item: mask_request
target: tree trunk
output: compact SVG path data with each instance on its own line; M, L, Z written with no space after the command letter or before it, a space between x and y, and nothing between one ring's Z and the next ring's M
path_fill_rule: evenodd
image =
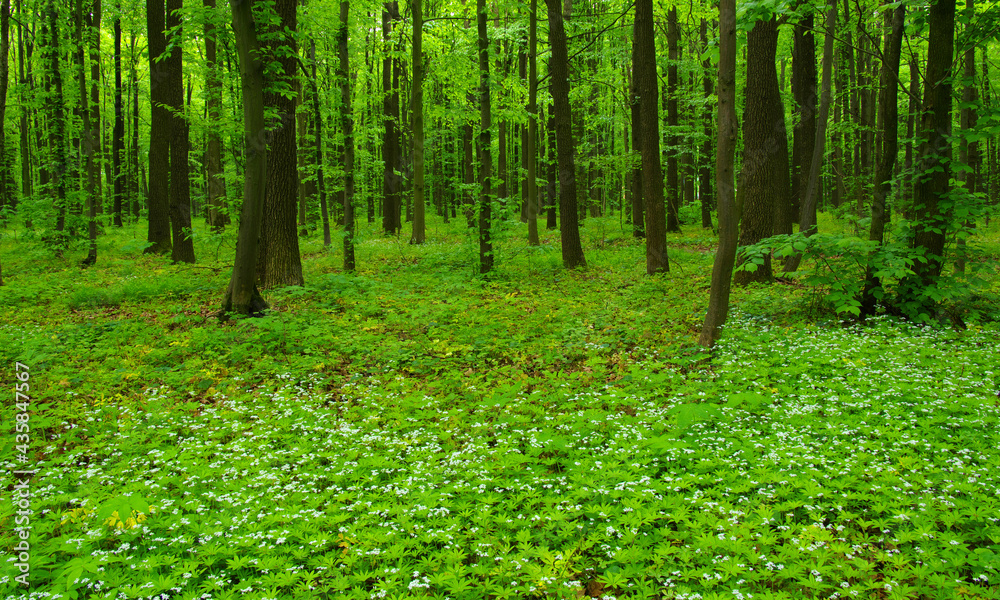
M140 184L139 136L140 116L137 69L139 58L136 50L137 42L135 32L130 37L130 86L132 101L132 111L131 147L129 151L129 172L127 190L127 195L130 200L131 214L137 221L147 200L145 193L144 186Z
M384 123L383 146L384 173L383 194L383 229L387 234L398 235L401 228L401 184L399 170L401 160L399 122L400 113L399 102L399 67L396 60L391 57L390 51L386 47L386 56L383 61L383 115ZM383 39L386 45L390 44L394 20L399 20L398 8L396 0L385 2L382 17Z
M166 254L171 252L170 217L170 199L168 183L170 175L170 150L172 119L167 107L170 102L167 62L161 59L166 50L165 25L165 6L163 0L147 0L146 4L151 114L151 124L149 148L149 178L152 183L149 189L148 206L148 233L147 240L151 245L144 251L148 253Z
M323 139L323 122L319 100L320 96L317 75L317 68L315 46L315 40L311 40L309 56L312 76L311 80L313 88L312 99L312 106L314 126L313 130L315 151L317 189L319 194L322 226L323 230L324 247L329 247L332 243L330 221L324 178Z
M744 144L740 190L742 201L742 225L739 238L739 246L752 245L773 234L775 217L779 200L788 199L789 189L787 139L775 59L778 37L778 21L773 19L758 21L748 34L743 139ZM754 271L739 271L735 277L736 284L743 285L752 282L767 282L772 278L770 257L765 257L765 262Z
M913 266L914 275L903 282L904 294L919 298L922 288L932 285L941 273L946 235L949 229L950 210L943 204L949 191L951 147L951 120L952 94L951 71L954 38L955 0L938 0L929 9L928 21L930 26L923 106L919 128L921 138L918 171L921 175L917 180L915 190L914 248L922 249L928 262L918 262ZM920 304L927 308L934 303L925 299L919 299Z
M964 52L964 61L962 106L960 116L960 126L963 132L972 132L977 126L978 117L975 107L978 103L978 92L975 81L975 45L969 45ZM966 205L972 201L972 195L978 191L979 157L979 141L970 141L962 136L959 145L960 151L959 164L965 166L966 170L956 174L956 181L963 184L967 195ZM956 252L955 269L956 273L965 273L967 248L966 237L971 234L976 222L972 220L966 220L964 224L959 226ZM975 18L974 0L966 0L966 16L970 24Z
M344 183L345 187L344 200L344 259L343 266L345 271L352 273L355 269L355 250L354 246L355 226L354 198L355 192L354 161L354 142L352 101L350 83L350 72L348 49L348 28L349 0L342 0L340 4L340 28L338 35L339 66L341 83L341 127L344 135L343 156ZM422 0L415 0L418 5Z
M718 338L720 329L727 319L731 285L737 245L737 232L739 216L735 201L734 176L734 162L737 137L736 92L736 0L719 0L719 43L720 53L718 71L718 125L716 151L716 187L718 198L719 245L715 255L712 274L709 304L698 344L710 348Z
M1 0L0 5L0 208L9 206L13 206L12 193L7 184L8 180L7 174L8 170L5 134L6 105L9 76L8 66L9 48L9 36L10 4L9 0Z
M166 28L171 30L178 41L172 45L171 50L163 64L165 76L165 95L169 109L170 131L170 182L169 189L170 221L173 238L172 255L173 262L195 263L195 258L191 225L191 212L188 153L189 145L188 124L184 114L184 97L182 63L181 24L179 12L182 4L181 0L166 0Z
M94 135L96 130L92 127L88 93L88 80L84 61L86 44L84 42L82 1L78 0L77 7L81 12L77 17L77 61L79 85L78 111L82 119L80 149L85 166L83 187L88 225L88 255L81 263L85 265L94 265L97 260L97 224L96 219L97 211L96 206L99 201L98 183L99 171L95 169L94 160L95 149L99 143Z
M886 20L892 29L887 42L883 58L880 80L880 104L879 111L882 115L882 151L874 179L874 190L869 240L882 244L884 240L884 230L886 222L886 201L892 188L892 175L898 151L898 99L897 86L904 21L905 7L901 4L891 12L886 12ZM882 287L870 264L866 268L865 282L861 303L861 312L865 315L874 314L876 301L876 291Z
M93 156L88 168L88 173L96 188L96 213L103 213L103 183L101 173L101 164L103 160L102 143L101 110L101 99L100 95L101 83L101 27L102 11L101 0L93 0L90 13L87 17L87 23L90 39L90 136L93 141Z
M114 101L115 119L113 132L112 157L112 173L114 226L122 227L124 222L122 213L125 201L125 183L122 172L122 161L125 148L125 130L123 104L121 55L121 21L120 16L116 16L114 23L114 36L115 94ZM116 7L120 12L120 6Z
M666 232L680 233L679 209L678 154L679 138L676 133L679 123L677 97L679 90L678 75L679 49L679 33L676 7L672 6L668 12L668 24L667 39L669 56L666 97L668 114L667 159L667 209ZM648 248L647 243L647 274L660 269L650 270ZM637 3L636 21L639 21L639 10L641 3ZM644 128L649 127L649 121L644 118L643 123ZM655 56L652 63L653 74L655 77ZM648 20L652 22L652 10ZM637 43L640 36L637 31L636 37ZM661 270L669 270L668 264ZM643 188L648 192L648 185ZM666 250L664 245L664 255L666 255Z
M807 5L802 7L810 12L796 23L793 36L792 79L791 85L795 112L793 135L793 155L791 177L791 212L789 216L791 220L802 220L801 209L811 170L810 166L817 141L816 111L817 107L817 81L815 51L815 43L813 34L814 18L811 7ZM787 230L780 233L791 233L791 221Z
M645 234L644 201L643 190L642 139L641 94L638 87L638 75L633 66L639 63L637 55L638 46L633 42L632 53L632 63L633 67L628 90L629 97L631 124L631 140L632 151L638 156L638 160L631 172L632 198L632 221L634 238L643 238Z
M424 169L425 163L424 148L425 140L423 120L423 85L424 69L422 51L422 31L423 25L422 0L411 0L412 34L412 66L413 78L411 94L413 159L414 173L413 216L410 244L423 244L425 240L425 184Z
M530 0L528 55L528 87L529 93L527 110L528 114L528 123L525 143L522 152L527 170L526 178L524 184L527 190L528 242L530 246L538 246L540 242L538 232L538 199L537 168L538 160L536 147L538 138L537 127L538 114L537 103L537 0Z
M208 222L213 231L221 233L225 228L226 186L222 162L222 139L218 132L221 125L222 81L219 76L217 58L217 43L216 38L218 30L211 18L205 22L206 78L205 85L207 121L205 162L208 198ZM210 16L215 13L215 0L204 0L203 4Z
M642 189L645 205L646 271L649 275L669 271L669 259L666 246L666 229L663 190L663 179L660 160L659 139L658 97L652 0L636 0L633 42L633 56L636 61L632 67L639 94L640 134L643 180Z
M831 99L832 76L834 45L834 33L837 17L836 0L832 0L828 8L826 27L827 31L824 44L822 94L820 102L820 110L817 122L817 130L814 135L814 144L809 162L810 168L803 191L799 231L807 235L813 235L816 230L816 221L821 164L825 149L825 139ZM785 260L784 272L795 272L801 262L801 254L792 254Z
M549 41L552 52L550 61L551 91L553 98L553 106L552 111L557 149L559 180L559 208L560 216L559 220L563 263L565 268L571 269L586 266L579 233L579 219L574 158L575 151L572 130L571 106L569 102L568 53L560 0L546 0L549 23Z
M494 263L493 248L490 229L492 224L491 211L492 189L491 185L492 163L490 144L491 111L490 102L489 53L489 41L487 35L487 17L485 0L477 0L477 21L480 85L479 92L480 114L480 132L478 137L479 177L480 189L478 222L479 242L479 257L480 273L485 274L491 271Z
M705 110L703 116L705 139L702 146L701 165L699 173L699 194L701 205L702 228L712 229L711 208L712 191L711 174L712 140L713 124L710 111ZM703 96L708 107L713 93L713 84L710 76L711 70L711 59L707 58L702 62L703 72ZM708 51L707 20L702 17L700 27L700 35L703 53Z
M264 91L264 105L276 110L278 116L269 125L269 137L264 212L257 266L258 282L262 289L292 285L303 285L303 278L297 231L297 149L295 124L296 106L294 94L284 95L276 91ZM297 27L296 0L278 0L274 5L280 20L280 27L271 30L270 52L280 66L276 81L270 82L271 89L280 84L286 91L294 89L297 62L297 44L294 37Z
M244 122L244 139L246 155L246 171L244 181L244 194L234 266L220 316L225 319L230 312L244 315L260 315L268 306L256 287L256 273L258 242L261 231L267 170L266 133L263 96L264 80L264 66L261 57L251 5L254 0L245 0L241 2L231 2L232 20L241 73Z

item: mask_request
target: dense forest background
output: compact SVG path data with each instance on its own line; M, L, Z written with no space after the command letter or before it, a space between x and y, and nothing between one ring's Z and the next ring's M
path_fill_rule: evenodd
M964 273L976 228L988 225L998 187L995 47L998 13L991 3L755 2L738 4L598 3L499 4L242 2L227 6L205 3L17 1L2 5L2 117L0 203L8 239L39 240L57 256L87 240L86 265L98 260L96 239L111 229L145 221L147 252L169 254L173 261L195 262L194 237L227 235L238 222L246 226L226 307L252 313L266 304L254 289L303 283L299 236L343 237L344 269L354 270L353 243L358 220L417 244L425 242L428 219L463 220L476 232L481 274L494 268L493 238L514 235L538 245L538 227L558 228L566 267L586 265L578 224L587 218L614 215L645 243L647 274L670 270L665 237L686 228L712 229L720 234L718 299L725 296L738 238L737 284L797 271L800 261L849 251L865 272L833 299L841 312L873 314L878 306L909 317L927 317L955 285L939 281L948 263ZM850 225L847 236L816 237L817 210L834 213ZM704 341L711 341L725 314L709 316Z

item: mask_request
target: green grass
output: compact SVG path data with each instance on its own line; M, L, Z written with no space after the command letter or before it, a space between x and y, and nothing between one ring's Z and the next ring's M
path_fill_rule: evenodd
M18 585L14 559L0 570L0 598L752 598L1000 598L1000 409L996 277L954 306L966 316L967 330L904 323L882 316L860 323L841 322L816 292L794 281L734 290L731 320L711 357L695 344L706 304L714 237L692 227L670 239L671 273L646 278L643 247L616 218L586 220L583 235L589 268L569 273L561 268L557 234L545 231L540 248L523 245L521 226L511 223L499 237L496 274L476 277L474 240L462 226L432 220L427 244L417 248L362 227L356 276L340 272L341 255L312 238L302 240L306 286L270 292L268 316L219 324L214 316L228 280L234 233L197 237L198 265L171 265L162 258L141 256L141 227L102 237L98 265L80 270L83 245L56 259L34 240L5 238L0 248L6 284L0 291L0 354L9 392L4 414L14 418L15 360L30 367L30 446L27 465L20 464L12 426L3 437L4 489L14 490L13 468L39 469L31 481L30 590ZM0 545L13 557L15 508L7 497L0 505ZM980 237L984 260L995 259L999 245L995 225ZM838 225L825 215L820 226L829 231Z

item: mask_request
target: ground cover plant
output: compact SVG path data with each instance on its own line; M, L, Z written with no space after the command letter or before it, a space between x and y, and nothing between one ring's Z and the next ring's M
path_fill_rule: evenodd
M590 219L583 226L588 269L564 271L553 233L532 249L511 234L498 236L496 269L490 278L475 277L475 240L458 225L431 224L423 247L360 231L357 275L341 273L339 256L303 239L305 286L270 292L267 316L220 323L215 317L231 264L232 238L199 236L199 265L172 265L119 234L101 237L103 262L87 270L30 243L0 247L7 283L0 291L0 355L12 390L16 360L30 368L31 535L30 589L17 582L13 504L0 505L5 562L0 577L2 598L1000 598L1000 482L996 278L946 308L963 314L965 329L880 318L841 322L835 305L801 281L820 272L807 265L799 278L734 291L734 312L713 355L694 344L704 313L714 237L696 230L671 238L671 273L645 277L642 245L614 219ZM3 437L4 489L14 490L19 453L12 426ZM989 261L998 253L995 227L983 229L979 249ZM13 390L4 414L14 415Z

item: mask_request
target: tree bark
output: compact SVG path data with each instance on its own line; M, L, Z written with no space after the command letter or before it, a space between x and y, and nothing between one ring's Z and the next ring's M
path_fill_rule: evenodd
M81 264L92 265L97 262L97 238L96 205L99 200L98 184L99 172L95 169L94 160L95 149L99 142L94 137L95 130L92 126L91 120L90 99L88 93L88 80L84 61L86 45L84 41L83 26L82 1L78 0L77 7L81 12L77 17L77 61L79 85L78 111L82 119L80 149L85 166L83 177L83 186L88 226L88 254Z
M355 236L355 219L354 202L355 190L354 161L355 157L353 123L350 70L348 50L348 28L349 0L342 0L340 4L340 28L338 35L339 66L341 83L341 126L344 136L342 165L343 163L345 189L344 198L344 257L343 266L345 271L352 272L356 269L354 240ZM418 5L421 0L414 0Z
M492 270L494 261L491 233L492 216L491 212L492 190L491 184L492 164L490 145L491 110L490 101L489 42L487 35L487 17L485 0L477 0L477 23L480 85L479 92L480 114L480 132L478 137L479 175L480 188L478 221L480 274L486 274Z
M914 275L904 282L904 293L918 297L922 288L932 285L941 273L946 235L949 229L950 212L942 202L950 191L951 125L952 92L951 71L954 38L955 0L937 0L929 9L928 21L930 26L923 106L919 127L921 142L918 153L919 159L918 171L921 175L917 180L915 188L915 215L913 247L924 251L927 262L917 262L913 267ZM921 304L927 309L933 302L921 300Z
M147 0L146 4L151 114L151 124L149 148L149 178L152 183L149 187L148 208L148 231L147 240L151 245L146 248L147 253L166 254L172 251L170 228L171 228L169 187L171 151L170 147L172 119L167 107L170 102L168 68L166 62L161 59L166 50L165 28L165 5L163 0Z
M6 103L9 77L8 61L9 53L9 38L10 4L9 0L1 0L0 5L0 207L13 206L12 194L7 184L8 180L8 170L5 134Z
M319 100L319 89L317 75L317 65L315 47L315 40L311 40L310 45L309 60L310 58L313 91L312 96L312 106L314 126L313 132L314 136L315 158L317 171L316 176L317 188L319 196L324 243L324 247L329 247L332 243L329 211L324 180L323 123ZM370 215L369 222L375 217Z
M400 115L399 98L399 62L392 58L387 47L386 56L383 60L383 116L384 122L383 145L384 174L383 191L383 229L387 234L398 235L401 229L401 184L399 171L401 160L399 122ZM391 36L394 22L400 19L396 0L385 2L382 17L383 41L388 46L391 42Z
M296 105L294 94L285 95L274 89L278 87L286 91L294 89L297 64L297 44L294 37L297 27L296 0L278 0L274 5L280 20L280 27L272 30L273 40L269 45L270 54L280 66L276 80L269 82L270 91L264 91L264 104L278 113L269 126L267 177L262 228L257 267L258 283L262 289L293 285L303 285L303 278L297 231L297 149L295 123Z
M422 0L411 0L412 36L412 68L413 76L411 96L412 131L414 178L413 211L412 232L410 244L423 244L425 240L425 180L424 171L425 163L424 148L425 140L423 118L423 85L424 69L422 51L422 31L423 27Z
M258 242L260 235L267 173L266 132L263 95L264 81L264 67L261 58L252 9L253 0L234 1L230 2L233 19L233 27L239 59L243 101L244 131L246 158L246 171L244 181L244 194L235 261L229 285L220 315L224 320L230 312L244 315L260 315L268 306L261 296L256 285L256 273Z
M633 69L639 94L640 134L643 180L642 189L645 205L646 272L651 275L656 273L669 271L669 259L666 246L666 228L663 189L663 177L661 168L659 142L658 96L652 0L636 0L633 42L634 46L633 55L636 60Z
M811 170L810 168L817 139L816 111L817 107L817 80L815 50L815 42L813 34L814 18L811 7L805 6L809 13L797 22L794 28L793 39L792 78L791 83L795 114L795 124L793 130L793 155L791 177L791 208L790 219L802 221L801 209ZM787 233L791 233L790 221Z
M121 50L121 37L122 33L120 16L116 16L114 23L114 46L115 82L114 101L115 119L113 132L112 155L113 211L114 224L117 227L122 227L124 223L123 216L123 209L125 201L125 182L122 171L122 161L125 150L125 127L123 105ZM120 12L120 2L116 8Z
M538 232L538 198L537 169L538 159L536 146L538 137L537 128L538 113L537 104L537 0L530 0L528 55L528 123L525 143L522 152L527 170L525 184L527 192L528 244L532 246L538 246L540 242Z
M780 199L787 199L789 192L787 138L775 59L778 37L778 21L773 19L758 21L748 35L743 140L744 145L740 189L742 200L742 225L739 238L739 246L752 245L774 234L775 216ZM754 271L739 271L735 277L736 284L743 285L753 282L766 282L772 279L771 257L765 257L765 262Z
M718 125L716 149L716 187L718 199L719 246L715 254L711 282L709 304L698 343L705 347L712 347L718 338L720 329L727 319L733 270L737 246L737 232L739 216L735 200L734 177L734 162L737 137L736 96L736 0L719 0L719 40L720 54L718 70Z
M677 96L679 92L678 74L679 50L679 33L676 7L672 6L668 12L667 38L669 59L668 66L666 98L668 115L667 158L667 182L666 197L667 209L666 232L680 233L679 208L678 154L679 138L676 133L679 124ZM652 63L652 71L655 77L655 56ZM644 118L643 123L644 128L649 126L649 121ZM638 23L640 3L636 4ZM647 272L651 274L649 268L647 252ZM648 20L652 22L652 10ZM643 186L648 194L649 186ZM661 270L670 270L668 265ZM664 256L666 250L664 245Z
M172 254L173 262L195 263L195 258L191 225L190 176L188 157L189 143L189 132L187 120L184 114L184 97L182 63L181 24L179 11L182 5L182 0L166 0L166 26L177 38L177 42L173 44L163 66L165 77L165 94L169 112L170 126L170 182L169 189L170 221L173 239Z
M816 131L814 135L814 144L809 162L810 168L807 178L801 205L799 231L807 235L813 235L816 230L816 220L822 158L825 151L825 142L831 99L834 41L834 33L837 17L836 0L832 0L828 8L826 23L827 31L824 44L822 93ZM785 259L784 272L795 272L801 262L801 254L796 253Z
M712 229L711 208L712 191L711 172L713 122L710 111L705 110L703 116L705 139L702 146L701 163L699 174L699 195L701 203L701 213L702 227L706 229ZM711 60L706 57L702 64L703 72L703 96L708 107L713 93L713 85L711 75ZM709 49L707 31L707 20L702 17L700 26L701 50L706 53Z
M570 269L586 266L579 231L579 219L575 171L575 151L572 130L571 108L569 102L568 53L560 0L546 0L549 23L549 40L552 53L550 62L551 88L553 99L552 111L557 150L559 181L559 208L560 216L559 220L563 263L565 268Z
M223 145L219 130L221 125L222 81L218 73L220 66L217 61L217 36L219 30L210 16L205 24L206 79L205 84L207 120L205 161L208 203L208 222L213 231L221 233L225 228L226 185L222 162ZM214 15L216 4L215 0L204 0L203 4L210 15Z
M890 13L886 12L886 18L891 28L884 53L880 78L880 104L879 111L882 115L882 151L874 179L874 190L869 240L882 244L884 240L884 231L886 223L886 201L892 188L892 175L898 151L898 97L897 86L904 21L905 6L901 4ZM866 269L865 282L861 303L861 311L864 316L874 314L876 302L875 291L881 287L881 283L874 273L870 263Z

